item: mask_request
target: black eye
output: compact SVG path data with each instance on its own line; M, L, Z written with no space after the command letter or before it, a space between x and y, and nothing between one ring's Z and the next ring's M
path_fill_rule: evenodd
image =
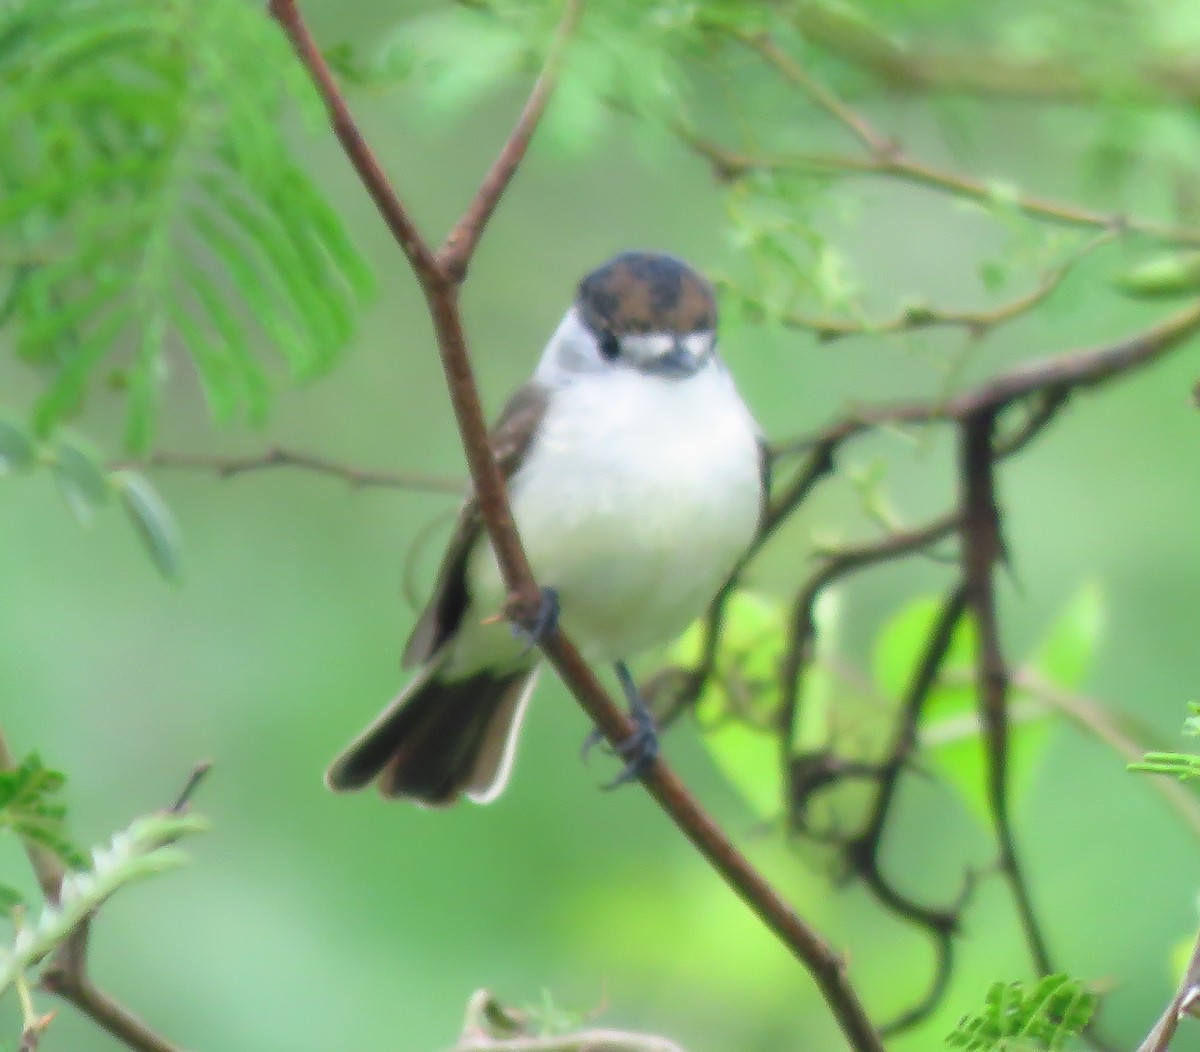
M620 344L618 338L613 333L605 331L600 334L598 340L598 346L601 356L608 361L613 361L620 355Z

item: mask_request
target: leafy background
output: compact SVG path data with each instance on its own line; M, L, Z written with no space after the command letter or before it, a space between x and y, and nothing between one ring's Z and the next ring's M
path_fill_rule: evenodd
M217 762L199 801L214 830L190 845L198 864L110 903L92 940L96 978L187 1047L278 1049L327 1046L424 1050L452 1044L468 993L485 984L511 1002L607 1009L612 1023L670 1034L691 1049L828 1047L839 1039L804 974L690 852L638 790L599 794L605 761L578 762L585 719L549 677L540 688L512 787L494 806L434 813L326 793L319 775L330 756L402 682L397 654L414 615L403 594L407 572L424 588L455 501L444 496L368 491L283 471L225 481L162 471L153 475L184 536L182 584L164 585L117 514L99 513L86 531L65 513L48 472L0 478L0 716L11 743L70 773L66 794L77 840L91 844L173 796L197 759ZM1080 404L1001 473L1014 567L1002 594L1006 643L1027 655L1086 586L1102 598L1104 632L1081 685L1172 740L1196 680L1197 416L1188 399L1197 364L1188 353ZM584 271L623 247L664 247L713 272L748 277L747 222L728 228L730 202L701 163L664 133L630 130L572 82L502 206L474 264L465 304L482 385L493 411L526 375ZM1138 1040L1169 996L1172 949L1195 928L1194 842L1110 751L1056 726L1016 807L1028 864L1054 952L1069 973L1116 983L1102 1019L1122 1045ZM268 362L274 408L262 429L234 420L212 435L202 385L169 342L156 448L240 452L275 442L367 464L450 473L464 472L425 318L410 276L334 145L297 118L286 125L309 178L325 192L376 270L376 292L339 367L299 386ZM1161 310L1112 295L1111 274L1138 256L1121 246L1081 265L1049 305L964 353L960 335L859 339L824 345L726 314L724 353L766 431L779 438L816 427L847 406L970 380L1031 355L1111 340L1155 319ZM1159 171L1200 144L1193 111L1158 117L1116 104L1091 111L956 99L932 111L920 99L876 98L863 107L916 152L1060 196L1161 215L1170 202ZM837 304L843 264L881 314L908 298L977 306L991 301L983 279L1024 266L1022 232L916 187L854 181L831 189L800 187L790 205L812 212L820 301ZM520 104L523 79L429 75L353 96L366 131L425 229L443 231L469 196ZM692 727L682 723L666 745L683 774L804 914L849 951L854 976L881 1017L902 1009L922 991L928 948L850 887L832 886L819 851L781 843L722 775ZM951 448L887 435L861 442L751 575L766 596L793 592L817 542L870 534L852 469L883 463L887 500L907 522L942 509L951 494ZM964 864L986 866L988 844L967 806L937 779L911 784L886 857L906 888L940 902L956 893ZM986 881L968 915L952 997L924 1032L896 1041L896 1048L928 1048L979 1002L991 980L1028 975L1019 937L1002 888ZM838 651L869 668L877 634L912 598L945 585L947 569L923 561L872 573L837 592ZM318 37L368 54L405 5L308 3ZM73 427L114 456L130 433L124 385L97 385ZM1083 22L1079 3L1013 9L1005 31L1041 47ZM0 413L13 417L44 396L44 374L6 352L0 355ZM422 23L421 56L461 49L464 69L496 42L438 19ZM971 31L969 13L947 0L878 9L934 32ZM88 1052L113 1046L64 1008L46 1043ZM1158 4L1144 32L1182 41L1200 30L1185 5ZM786 121L793 141L823 143L830 134L821 118L799 107ZM14 844L0 840L3 881L35 894ZM768 92L749 72L721 90L752 102ZM162 258L183 268L201 249L177 243ZM0 1005L0 1033L18 1032L12 999ZM412 68L398 44L394 72Z

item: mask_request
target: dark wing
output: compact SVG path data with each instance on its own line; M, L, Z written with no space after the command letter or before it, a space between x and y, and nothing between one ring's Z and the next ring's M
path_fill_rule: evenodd
M471 494L464 504L438 573L435 590L407 643L403 657L404 666L427 662L456 633L469 602L466 569L470 553L483 531L483 524L475 498ZM497 462L505 479L510 479L520 467L544 413L548 400L548 389L532 381L519 389L508 402L491 434L491 441Z
M760 534L767 523L767 517L770 505L773 455L764 437L760 434L758 438L758 446L759 468L761 484L761 502L758 527Z

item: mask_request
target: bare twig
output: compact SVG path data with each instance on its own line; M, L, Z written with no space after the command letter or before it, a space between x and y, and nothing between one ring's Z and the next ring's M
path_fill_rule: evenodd
M469 263L469 246L462 259L455 253L453 273L433 254L380 174L293 0L271 0L271 11L290 37L326 101L336 133L403 248L424 291L480 510L510 594L509 614L517 620L531 620L541 598L512 519L504 486L490 447L457 303L458 284ZM788 906L702 810L677 776L660 760L653 762L642 776L643 783L683 833L735 891L811 972L853 1049L878 1052L883 1046L847 978L843 960ZM608 696L572 644L558 631L543 642L543 651L599 729L613 746L629 738L635 728ZM525 108L532 120L521 122L503 153L518 159L539 111ZM516 166L502 162L492 167L499 177L485 185L489 196L499 197ZM467 212L485 222L492 206L477 199ZM460 226L457 245L474 246L479 236ZM563 18L572 25L577 16L577 4L571 3Z
M944 995L952 973L954 942L973 882L969 875L962 895L950 908L934 909L917 903L900 892L885 876L880 865L883 839L902 775L917 748L919 723L927 700L935 684L966 606L966 589L960 585L950 592L933 627L904 698L891 745L877 771L875 795L869 816L860 833L845 844L844 855L853 873L866 884L873 896L896 915L925 930L933 941L936 960L933 979L924 997L885 1028L888 1034L907 1030L925 1019L937 1006Z
M260 454L227 456L160 451L139 459L113 461L110 466L116 468L187 470L212 473L223 479L257 471L280 468L292 468L341 479L354 488L386 488L462 495L465 483L453 477L423 473L387 471L368 469L316 455L274 446Z
M582 11L583 0L567 0L563 14L550 47L541 73L507 142L482 182L473 200L446 239L437 256L440 266L460 284L465 278L468 264L486 225L500 198L522 161L556 84L567 46L574 34Z

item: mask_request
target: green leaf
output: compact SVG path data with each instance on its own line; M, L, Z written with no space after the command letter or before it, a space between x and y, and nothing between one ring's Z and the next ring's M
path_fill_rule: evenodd
M1098 999L1079 982L1061 974L1043 977L1029 991L1022 982L994 983L988 990L983 1013L973 1016L964 1016L946 1040L947 1045L973 1052L1016 1052L1020 1050L1057 1052L1086 1027L1095 1011Z
M0 117L7 147L0 158L1 323L12 330L12 343L24 359L49 366L34 417L36 433L43 438L84 405L100 373L120 372L128 408L127 445L146 449L153 435L168 349L179 347L194 360L215 415L227 420L243 409L253 421L264 418L269 390L264 363L274 349L300 378L332 364L354 336L358 303L371 289L370 269L349 240L338 214L295 158L293 112L320 113L318 96L283 36L264 11L241 0L24 0L0 5Z
M1031 659L1031 663L1044 680L1068 690L1080 688L1091 667L1104 631L1106 615L1102 589L1098 583L1094 582L1083 587L1073 598L1039 645Z
M57 797L66 781L61 772L45 767L35 754L28 757L14 770L0 772L0 829L8 828L22 838L49 850L71 867L86 864L86 860L66 835L64 823L66 809Z
M165 579L178 580L180 564L179 553L180 545L177 528L169 509L157 491L143 475L129 470L119 470L110 476L124 507L155 566Z
M786 612L780 601L739 589L727 600L722 645L711 675L697 702L696 714L702 728L704 745L721 772L758 815L768 817L778 814L782 805L781 767L774 718L778 703L778 674L776 665L785 634ZM691 667L699 660L703 637L703 625L697 622L671 647L670 658L680 666Z
M108 479L95 459L76 445L60 439L53 452L52 467L56 483L65 502L78 521L86 525L91 522L95 509L107 502L110 490Z
M30 466L35 458L35 447L29 436L14 424L0 420L0 474Z
M1194 295L1200 291L1200 252L1187 252L1158 257L1121 272L1113 278L1113 284L1120 291L1131 297L1141 299L1163 299Z
M16 890L4 884L0 884L0 913L5 914L11 914L14 908L23 904L23 896Z

